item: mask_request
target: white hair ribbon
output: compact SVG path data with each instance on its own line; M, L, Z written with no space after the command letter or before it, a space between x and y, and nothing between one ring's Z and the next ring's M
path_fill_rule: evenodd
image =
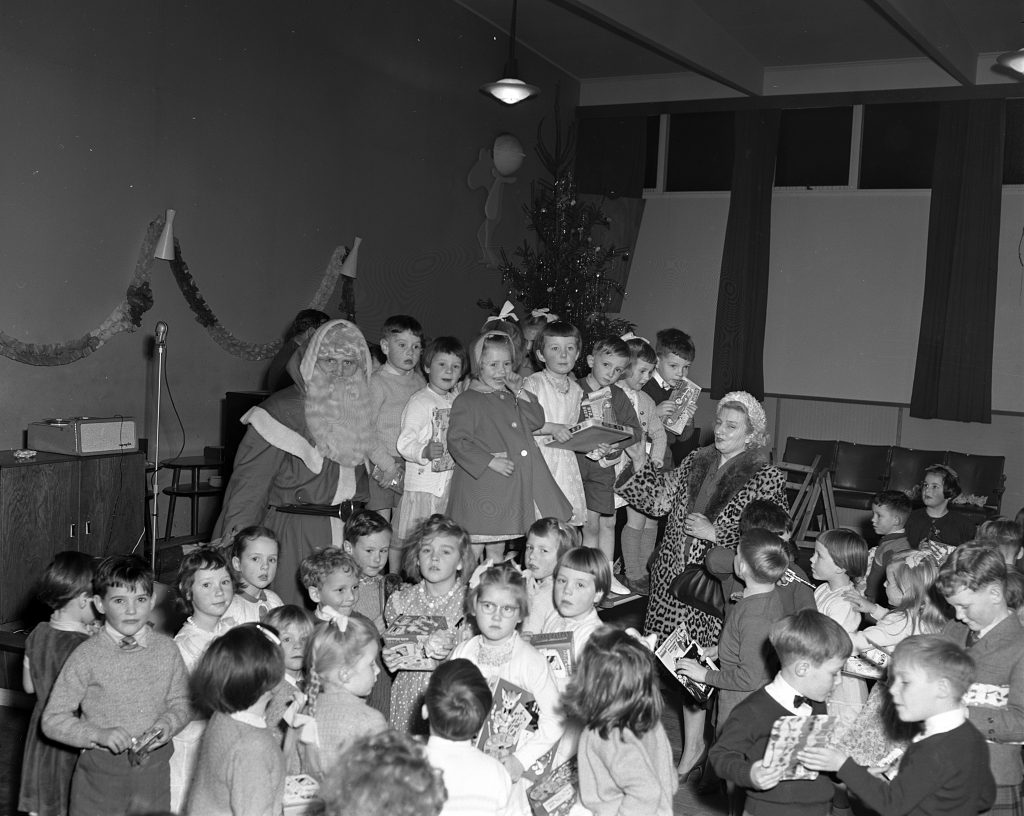
M552 314L548 308L540 308L531 310L531 317L536 319L537 318L543 317L547 323L553 322L559 320L559 316L556 314Z
M482 576L486 570L494 566L494 562L493 559L489 559L476 567L471 576L468 585L470 589L475 589L480 583Z
M503 305L498 315L493 315L487 318L484 324L494 321L512 320L518 322L518 318L514 311L514 306L510 301L506 300Z
M620 337L622 341L626 342L634 339L642 341L650 345L650 341L646 338L635 335L633 332L627 332Z

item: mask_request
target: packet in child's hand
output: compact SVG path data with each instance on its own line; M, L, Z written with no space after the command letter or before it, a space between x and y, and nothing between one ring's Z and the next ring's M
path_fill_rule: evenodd
M670 398L677 406L670 416L664 420L665 428L675 434L681 434L685 427L691 420L696 412L698 399L702 389L699 385L684 377L674 389Z

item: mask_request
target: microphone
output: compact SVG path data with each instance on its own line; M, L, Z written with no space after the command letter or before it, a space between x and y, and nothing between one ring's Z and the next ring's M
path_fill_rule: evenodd
M159 321L156 325L155 330L156 342L156 346L161 348L165 346L166 337L168 329L168 324L163 321Z

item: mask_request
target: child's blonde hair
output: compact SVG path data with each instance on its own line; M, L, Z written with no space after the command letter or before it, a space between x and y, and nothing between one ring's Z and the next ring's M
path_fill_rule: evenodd
M471 588L466 598L466 608L469 612L474 614L477 601L485 588L493 586L506 589L514 595L519 606L521 619L526 618L529 609L527 589L525 579L517 567L507 561L485 568L479 576L479 582Z
M472 343L470 359L473 376L479 376L483 352L487 347L504 348L509 352L513 368L517 368L522 364L521 339L516 339L504 328L485 331Z
M359 568L351 555L336 547L328 546L315 552L301 561L300 566L300 575L303 585L307 588L314 587L318 588L322 587L328 576L339 570L347 574L359 575Z
M855 582L865 576L868 568L868 547L866 542L860 534L847 528L838 528L822 533L817 539L827 551L837 566L844 570L850 579Z
M578 668L562 699L564 714L607 740L612 729L630 730L640 738L659 722L662 704L652 652L624 631L604 624L592 634L583 649Z
M374 624L357 612L346 618L339 618L327 623L318 624L306 646L305 662L307 677L308 714L315 714L317 696L323 689L325 675L338 669L352 668L370 645L379 643L379 637Z
M903 595L901 602L891 611L904 614L910 626L910 634L931 634L940 631L948 620L937 601L934 585L939 573L939 564L929 553L914 550L898 553L887 566L887 577L894 582Z
M458 542L461 562L460 567L461 580L467 581L473 567L473 557L470 537L467 531L449 517L441 514L434 514L418 523L405 541L406 550L403 561L403 567L407 576L414 581L418 581L422 578L419 566L419 556L423 546L438 537L445 536L453 538Z

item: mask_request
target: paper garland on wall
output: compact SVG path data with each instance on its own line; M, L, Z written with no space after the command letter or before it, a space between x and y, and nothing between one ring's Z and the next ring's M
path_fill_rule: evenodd
M150 223L141 245L134 272L123 300L97 328L76 339L54 344L25 343L0 331L0 354L21 363L42 366L67 365L88 356L119 333L136 331L141 325L142 316L154 306L150 281L154 259L154 249L165 224L165 215L160 215ZM218 345L233 356L254 361L272 358L280 348L282 341L278 339L265 343L249 343L237 338L221 324L199 291L196 283L182 257L179 241L175 239L175 258L170 264L175 279L196 319ZM334 292L340 277L356 278L355 265L360 238L356 238L352 252L341 245L334 250L321 284L307 308L324 311ZM351 306L342 303L343 311L351 311Z

